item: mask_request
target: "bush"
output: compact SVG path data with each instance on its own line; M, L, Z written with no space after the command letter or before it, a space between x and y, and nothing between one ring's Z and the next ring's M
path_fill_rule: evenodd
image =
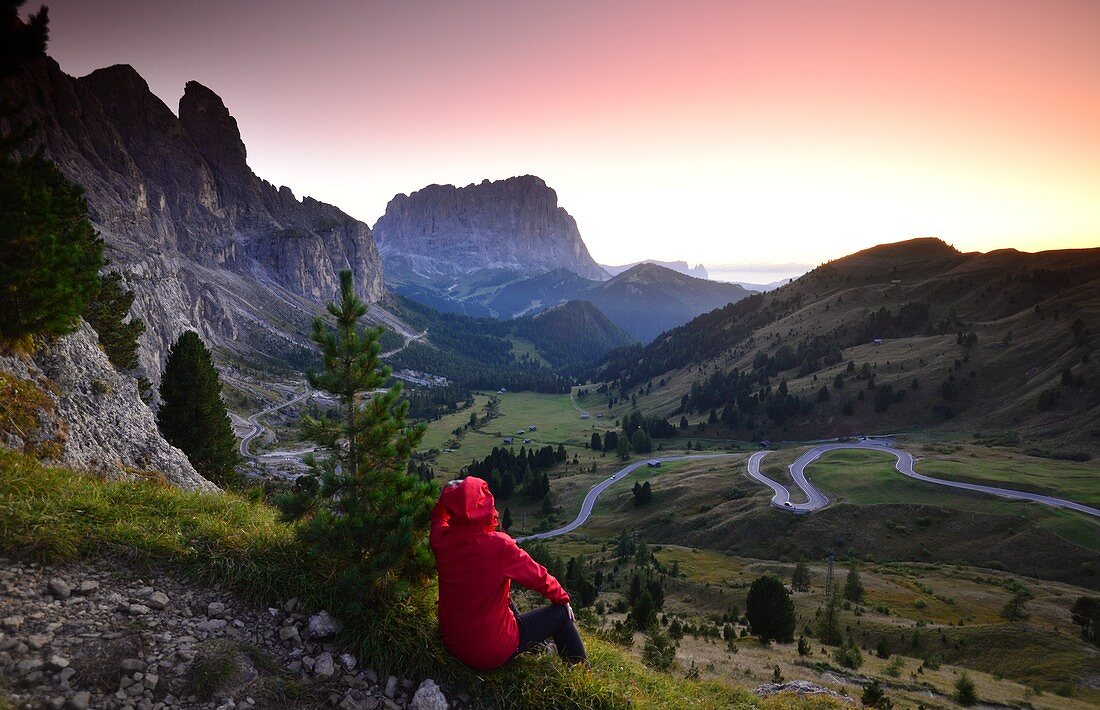
M893 703L885 694L878 679L874 679L870 684L864 687L861 698L861 702L864 707L871 708L877 708L885 710L893 707Z
M647 636L642 653L643 662L648 666L657 670L667 671L674 665L676 646L664 633L655 629Z
M850 637L845 645L837 648L833 654L834 660L842 666L853 669L858 669L863 664L863 657L858 647Z

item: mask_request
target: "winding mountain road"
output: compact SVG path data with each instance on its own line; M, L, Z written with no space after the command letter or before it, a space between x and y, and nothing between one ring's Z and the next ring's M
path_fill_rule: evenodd
M653 459L643 459L630 464L594 486L590 490L584 499L578 516L571 522L564 526L550 531L538 533L516 538L516 542L551 538L571 532L582 526L589 518L599 496L609 487L615 483L624 479L637 468L647 465L649 461L656 460L663 463L672 461L723 458L741 455L739 454L699 454L691 455L664 457Z
M257 422L259 417L269 414L297 403L311 396L313 392L307 387L305 391L286 401L263 410L250 416L246 420L254 429L240 441L240 452L242 456L251 460L262 460L266 456L250 454L249 446L251 441L263 432L263 426ZM298 452L281 452L285 455Z
M752 453L747 461L748 474L754 479L771 488L774 493L770 503L775 508L797 514L805 514L825 507L829 502L827 496L806 478L805 468L828 451L843 449L858 449L880 451L893 455L897 460L895 467L900 474L922 482L993 495L1009 499L1030 501L1100 517L1100 509L1060 498L996 487L935 478L917 473L914 469L915 461L911 453L892 447L889 440L872 440L856 443L829 443L816 446L805 453L790 465L789 469L796 486L806 495L805 503L791 503L789 489L784 485L762 474L759 469L761 462L770 451ZM630 473L654 459L643 459L629 464L591 488L583 500L580 511L575 519L564 526L548 531L515 538L517 542L552 538L574 531L587 522L600 495L615 483L628 477ZM663 463L682 460L728 458L742 454L698 454L656 458Z
M790 465L789 470L796 485L806 495L807 501L803 503L791 503L789 490L782 484L760 473L759 465L768 452L758 452L751 455L748 462L748 472L751 477L771 488L774 492L771 502L773 507L797 514L803 514L825 507L830 500L806 478L805 468L826 452L841 449L857 449L881 451L892 455L897 459L895 467L898 472L910 478L923 482L959 489L989 494L1009 499L1030 501L1100 517L1100 509L1072 501L1044 495L991 486L935 478L918 473L914 469L915 459L910 453L890 446L891 442L884 440L868 440L860 443L834 443L818 445L809 450Z

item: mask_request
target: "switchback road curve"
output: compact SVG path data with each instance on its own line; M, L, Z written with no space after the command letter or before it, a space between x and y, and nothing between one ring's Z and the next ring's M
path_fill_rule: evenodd
M609 477L592 487L584 499L579 514L573 521L562 527L550 531L538 533L516 538L517 542L550 538L562 535L573 531L582 526L589 518L599 496L609 487L615 483L622 480L639 467L648 465L649 461L671 462L673 461L724 458L742 455L740 454L698 454L694 455L672 456L639 460L626 466Z
M789 470L796 485L807 496L807 503L790 503L790 491L782 484L760 473L759 465L768 452L758 452L751 455L748 462L748 472L751 477L771 488L774 492L771 502L773 507L797 514L804 514L824 507L829 502L827 497L806 478L805 468L826 452L841 449L857 449L881 451L891 454L897 459L895 467L898 472L910 478L927 483L993 495L1009 499L1030 501L1100 517L1100 509L1072 501L1038 494L991 486L935 478L917 473L914 469L914 458L910 453L890 446L888 441L869 440L859 443L835 443L818 445L808 451L790 465Z

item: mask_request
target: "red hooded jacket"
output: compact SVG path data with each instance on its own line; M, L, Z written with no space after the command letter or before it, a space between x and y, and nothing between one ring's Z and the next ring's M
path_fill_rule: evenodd
M517 622L509 606L510 579L560 605L568 604L570 598L555 578L518 546L510 536L496 530L498 520L493 497L485 480L468 476L457 485L445 488L433 510L430 544L436 558L439 584L438 614L441 634L449 651L462 662L475 669L486 670L500 666L516 651L519 641Z

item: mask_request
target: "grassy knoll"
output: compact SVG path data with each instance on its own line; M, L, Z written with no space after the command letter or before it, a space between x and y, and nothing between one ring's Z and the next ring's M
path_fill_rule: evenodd
M353 615L347 612L320 564L304 556L294 539L294 529L279 522L273 509L249 498L232 494L204 495L179 491L156 482L110 483L65 469L45 467L27 456L0 449L0 552L50 563L105 556L137 566L158 567L183 573L203 583L223 586L258 604L270 604L298 595L310 609L327 608L346 621L342 641L357 650L366 665L415 678L430 676L501 707L721 707L754 708L836 707L834 703L780 698L761 700L744 690L713 681L687 681L676 675L653 672L616 646L590 637L591 667L570 670L549 656L525 657L496 672L475 674L448 657L436 632L434 589L430 588L379 614Z
M591 418L583 421L578 411L574 409L568 396L525 392L508 392L494 396L499 399L497 416L476 429L466 430L454 452L438 454L434 466L441 477L453 477L472 460L484 458L495 447L503 446L503 437L512 437L517 451L524 439L532 439L527 448L564 444L571 456L579 453L582 464L589 465L596 459L608 459L584 448L594 432L602 433L615 428L613 420ZM455 427L466 423L470 417L468 409L458 422L448 416L429 424L421 449L444 448L440 443L449 440ZM478 403L474 409L480 417L484 416L484 401L489 400L486 395L477 395ZM526 432L521 435L515 433L522 429ZM531 424L538 428L530 432Z
M971 446L960 446L947 453L932 453L918 462L916 469L921 473L939 478L1005 487L1059 497L1094 506L1100 506L1100 466L1095 462L1073 462L1034 457L1008 450ZM921 455L921 448L914 455Z
M1082 514L1050 508L1039 504L1007 500L990 495L960 491L917 481L901 475L894 469L894 457L885 453L863 450L837 450L828 452L807 468L807 476L833 500L865 505L885 503L911 503L1001 515L1023 516L1078 544L1100 552L1100 523ZM917 470L932 475L937 466L925 459L916 465ZM997 462L976 464L984 471L1001 470ZM999 481L990 477L983 480L1010 485L1012 478L1005 476ZM1036 472L1032 476L1046 478L1046 473ZM1015 476L1024 475L1021 468L1017 466Z

